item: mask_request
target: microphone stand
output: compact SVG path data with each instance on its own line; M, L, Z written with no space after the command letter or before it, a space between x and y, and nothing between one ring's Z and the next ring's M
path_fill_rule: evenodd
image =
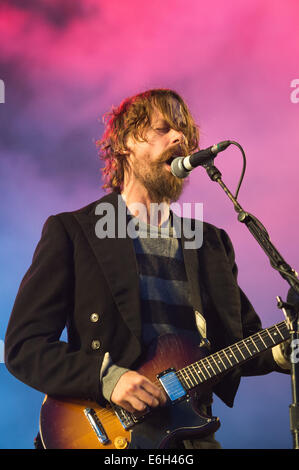
M289 407L290 419L290 430L293 437L293 449L299 449L299 350L298 352L298 358L295 353L295 349L299 346L299 285L298 274L285 261L270 240L269 235L264 227L256 217L243 210L243 209L224 183L221 178L221 173L213 164L213 159L204 166L211 180L218 183L232 202L237 213L239 222L244 223L267 255L270 261L271 266L280 273L280 274L288 283L291 286L288 293L288 302L283 302L280 297L277 297L278 302L277 307L282 309L287 321L287 325L289 329L291 341L291 346L293 351L290 357L291 369L292 402Z

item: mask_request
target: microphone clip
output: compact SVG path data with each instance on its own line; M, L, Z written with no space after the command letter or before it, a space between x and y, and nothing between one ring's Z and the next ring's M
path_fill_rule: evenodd
M211 161L203 165L208 175L212 181L216 181L219 179L221 179L222 175L218 168L214 166L214 159L209 160Z

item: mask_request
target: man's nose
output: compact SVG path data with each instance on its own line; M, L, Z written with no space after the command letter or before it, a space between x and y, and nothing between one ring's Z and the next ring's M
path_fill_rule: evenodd
M172 144L181 144L185 142L185 136L182 131L179 131L175 129L171 129L171 140Z

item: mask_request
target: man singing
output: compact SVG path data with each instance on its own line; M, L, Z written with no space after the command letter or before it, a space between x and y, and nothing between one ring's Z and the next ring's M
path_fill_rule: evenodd
M30 267L23 279L17 295L6 334L6 364L11 373L30 386L48 395L93 400L103 405L108 402L136 415L152 410L157 413L169 405L170 397L158 381L150 380L140 367L147 351L161 338L171 335L183 335L190 344L206 344L211 354L261 330L261 321L237 283L237 271L232 244L224 231L206 223L201 224L202 242L199 246L187 246L182 219L170 207L181 195L185 180L172 175L170 165L174 156L191 154L198 148L198 129L185 102L175 91L155 88L125 100L107 116L105 134L98 143L104 164L103 170L109 194L79 210L50 216L45 224ZM210 416L213 392L224 402L232 408L241 376L265 374L272 371L289 372L289 363L284 352L285 343L281 343L226 373L210 390L193 396L200 412ZM221 448L213 433L197 435L186 435L169 442L169 448ZM61 341L60 336L66 325L69 341ZM124 226L134 223L134 235ZM108 237L105 225L111 224L113 229ZM175 357L176 351L169 350L169 357Z

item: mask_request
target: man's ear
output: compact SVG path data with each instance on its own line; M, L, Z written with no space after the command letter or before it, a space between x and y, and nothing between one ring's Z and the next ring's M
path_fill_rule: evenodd
M120 147L116 147L113 149L113 153L116 155L121 155L126 156L124 155L129 155L130 152L129 149Z

